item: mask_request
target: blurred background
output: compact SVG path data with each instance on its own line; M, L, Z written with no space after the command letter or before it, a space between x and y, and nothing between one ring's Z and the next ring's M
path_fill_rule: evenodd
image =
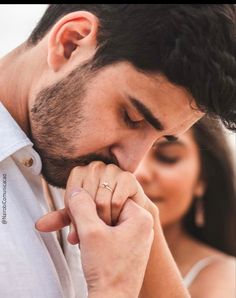
M2 56L20 44L25 41L43 14L47 7L44 3L43 5L35 4L27 5L29 4L9 4L11 5L0 4L0 35L1 39L0 46L0 56Z
M46 9L48 5L46 4L10 4L8 5L4 4L0 4L0 35L1 39L0 48L0 57L3 56L26 40ZM236 164L236 134L231 133L233 132L225 131L226 134L229 140L232 150L233 157Z

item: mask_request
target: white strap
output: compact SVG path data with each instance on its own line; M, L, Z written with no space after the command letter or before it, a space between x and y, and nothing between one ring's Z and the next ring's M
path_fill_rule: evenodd
M193 281L195 279L202 269L203 269L210 263L211 263L213 256L209 256L201 260L194 264L192 268L190 270L185 276L183 280L186 287L189 288Z

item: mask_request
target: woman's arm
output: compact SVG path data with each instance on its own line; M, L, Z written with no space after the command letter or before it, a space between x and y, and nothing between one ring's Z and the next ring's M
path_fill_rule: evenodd
M154 218L154 239L148 263L143 284L140 294L139 298L174 298L172 297L179 298L187 298L191 297L188 291L183 283L183 280L177 266L169 249L162 230L159 218L159 213L157 207L153 204L151 204L149 209L152 214Z

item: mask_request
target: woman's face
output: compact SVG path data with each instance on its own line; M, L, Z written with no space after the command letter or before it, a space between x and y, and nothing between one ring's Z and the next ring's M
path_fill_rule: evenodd
M203 191L203 184L199 181L200 171L200 158L197 145L195 142L191 131L189 131L184 134L175 142L161 141L150 150L143 159L135 173L138 180L141 184L146 194L159 208L161 222L163 226L171 225L180 221L187 211L192 202L193 196L196 195Z

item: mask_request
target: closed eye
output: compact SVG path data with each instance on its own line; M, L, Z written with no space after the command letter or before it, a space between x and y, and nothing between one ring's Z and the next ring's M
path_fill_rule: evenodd
M173 156L174 157L167 156L160 154L156 154L156 159L161 162L163 163L170 164L174 164L178 162L180 158L181 157Z
M141 127L143 123L143 120L135 121L131 119L127 111L125 109L123 117L124 119L125 124L130 128L133 129L137 129Z

